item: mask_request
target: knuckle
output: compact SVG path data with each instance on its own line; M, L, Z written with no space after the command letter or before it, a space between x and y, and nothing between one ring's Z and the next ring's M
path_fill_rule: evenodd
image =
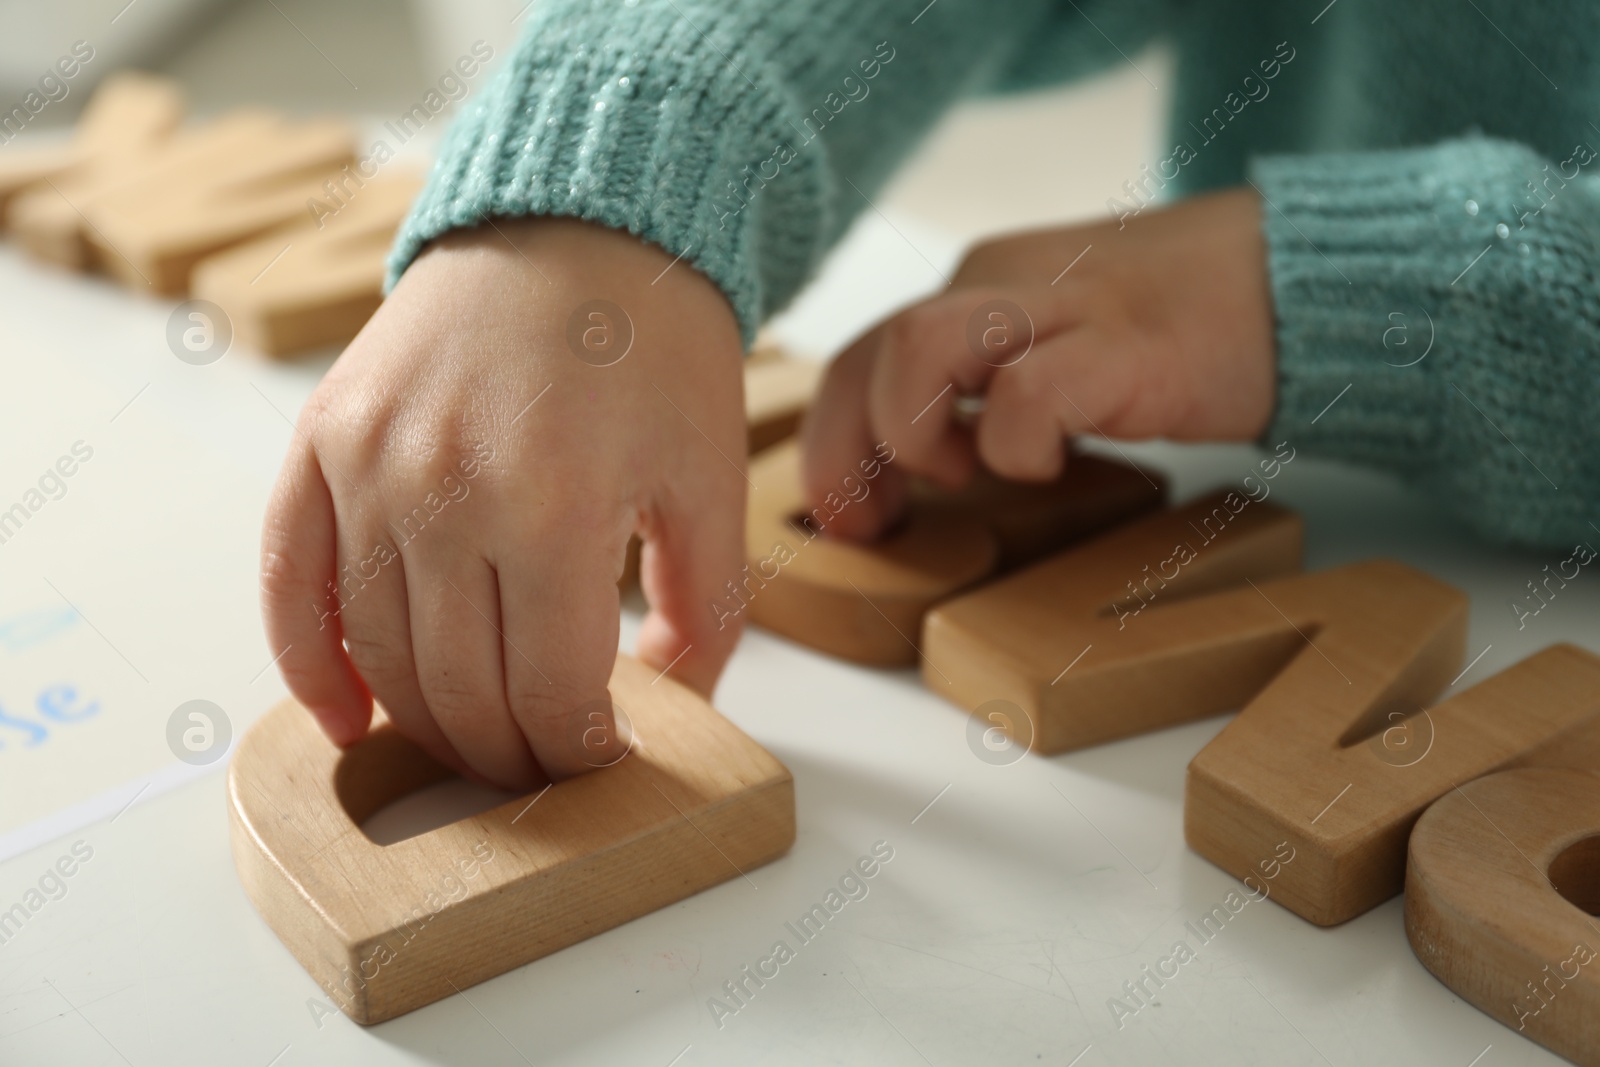
M956 284L966 286L1003 283L1021 276L1036 274L1065 254L1070 259L1083 244L1075 238L1083 232L1076 227L1063 230L1030 231L991 238L976 244L963 260L955 276Z
M562 728L582 702L570 697L563 698L552 691L556 688L537 680L508 686L507 697L512 715L529 742L537 748L549 738L559 738Z
M1005 242L1001 240L987 240L978 244L968 253L955 274L955 280L966 285L985 282L994 276L995 272L1005 259Z
M299 413L295 426L299 440L319 455L331 449L359 457L361 445L381 435L372 432L372 426L381 419L375 398L356 390L332 387L326 382L312 393Z
M295 427L306 440L315 441L319 439L322 432L333 422L337 422L334 395L330 389L318 388L308 398L296 419Z
M404 441L410 438L429 441L454 440L451 426L441 427L431 432L422 432L407 420L395 397L378 390L343 387L324 382L306 402L296 423L297 437L320 458L334 463L340 472L360 480L372 474L389 458L405 451ZM330 487L343 479L330 480Z
M515 683L507 685L507 697L510 708L518 721L530 720L543 716L544 708L549 699L549 694L542 690L549 688L537 683Z
M927 305L919 305L901 312L885 324L885 340L883 356L889 371L902 378L910 370L925 359L931 345L936 339L935 316Z
M961 263L956 274L956 281L963 283L976 283L993 277L1002 266L1009 261L1016 238L1001 237L986 239L973 246Z
M304 612L303 621L307 623L319 619L325 619L335 606L318 586L317 578L295 552L288 550L277 551L269 548L263 551L260 564L259 587L262 606L271 621L279 623L293 623Z
M298 587L316 581L302 554L297 552L289 545L284 531L271 526L265 538L260 560L260 578L262 594L275 601L287 597Z
M547 770L554 772L568 767L581 757L582 737L591 727L598 726L603 732L612 729L608 706L574 699L558 699L530 688L521 688L508 696L512 718L534 756Z
M491 706L492 700L487 688L466 675L450 671L447 667L424 671L419 680L424 698L436 719L470 722L479 714Z
M408 465L405 487L414 493L423 492L437 488L445 478L456 475L458 461L455 449L446 446L433 449L417 457L413 463Z
M409 650L396 634L372 631L364 627L346 626L343 639L351 659L362 674L373 685L395 682L412 675Z
M419 462L418 470L429 482L435 485L447 478L474 477L481 471L485 461L492 457L493 451L480 437L465 429L450 428L445 436L434 435L434 439L446 442L430 450Z

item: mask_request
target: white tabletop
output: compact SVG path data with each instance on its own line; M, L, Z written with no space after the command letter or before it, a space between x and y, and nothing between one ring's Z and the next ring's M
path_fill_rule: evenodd
M283 694L258 622L254 580L257 523L294 415L326 363L282 367L238 350L208 368L179 363L163 340L170 307L92 281L44 272L0 247L0 508L20 496L74 440L92 440L96 457L0 551L0 710L26 707L39 687L69 677L104 707L35 744L0 730L0 804L31 815L8 839L25 850L0 863L0 910L21 899L77 840L94 854L0 951L0 1064L632 1063L1069 1064L1533 1064L1559 1061L1459 1000L1425 971L1407 947L1398 898L1339 928L1319 929L1272 903L1251 904L1162 990L1160 1002L1117 1027L1106 1004L1237 884L1184 846L1180 816L1185 765L1225 721L1219 718L1077 753L991 767L967 748L967 716L923 688L915 674L846 666L756 630L742 644L716 697L717 707L786 763L796 778L800 835L791 854L750 874L381 1026L363 1030L340 1015L252 909L232 870L221 773L189 770L166 752L166 719L180 701L202 696L226 708L236 732ZM1306 515L1311 569L1379 555L1405 560L1471 592L1470 656L1489 649L1460 683L1463 688L1557 640L1600 650L1600 581L1581 577L1521 632L1507 603L1556 556L1491 550L1384 474L1327 465L1304 453L1276 480L1274 498ZM921 215L869 211L822 281L779 326L796 347L821 354L875 313L935 284L960 244ZM760 957L878 841L894 849L865 899L853 902L732 1017L715 1022L707 1000ZM1171 472L1177 500L1242 478L1255 459L1250 448L1132 446L1128 451ZM68 603L91 625L58 639L5 642L6 619ZM628 613L622 644L631 645L639 616Z

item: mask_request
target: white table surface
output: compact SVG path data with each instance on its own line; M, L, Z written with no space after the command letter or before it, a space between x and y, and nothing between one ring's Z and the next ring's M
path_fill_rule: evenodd
M738 879L374 1029L319 1009L327 1000L252 909L232 871L221 773L209 773L0 863L0 909L18 899L75 839L96 853L19 935L0 946L0 1064L625 1064L798 1063L899 1064L1414 1064L1494 1067L1559 1061L1459 1000L1423 970L1406 943L1398 898L1337 929L1318 929L1272 903L1251 904L1162 991L1160 1003L1115 1028L1106 1002L1237 884L1184 846L1180 820L1184 766L1225 721L1211 720L1068 755L990 767L968 751L966 716L923 688L914 673L857 669L754 630L738 651L715 699L719 708L791 767L797 784L799 837L790 855ZM102 283L44 272L0 247L0 391L15 377L95 381L110 398L139 397L113 427L102 401L51 400L67 442L91 424L113 435L160 424L233 473L226 488L170 468L131 466L73 488L80 511L0 549L0 582L26 582L45 558L59 586L124 542L167 547L127 559L127 594L100 604L149 680L102 673L158 745L168 709L187 695L223 694L238 727L281 696L252 595L256 524L296 411L325 365L271 365L241 350L204 369L178 363L162 340L170 305L135 297ZM1471 592L1470 656L1490 646L1460 688L1560 639L1600 650L1600 579L1585 573L1520 633L1507 602L1559 555L1491 550L1383 474L1324 464L1303 453L1276 481L1274 497L1307 517L1309 568L1384 555L1414 564ZM868 214L823 281L779 327L795 346L821 354L883 308L937 283L929 261L947 270L959 243L915 216ZM880 839L895 853L871 887L719 1030L706 1004ZM1177 500L1244 477L1256 455L1244 447L1178 448L1156 444L1128 450L1171 472ZM39 447L0 425L0 500L21 492L37 474ZM184 566L197 537L210 547L203 575ZM96 510L98 493L137 501L112 516ZM631 644L639 616L628 613L622 643ZM195 653L206 632L227 636Z

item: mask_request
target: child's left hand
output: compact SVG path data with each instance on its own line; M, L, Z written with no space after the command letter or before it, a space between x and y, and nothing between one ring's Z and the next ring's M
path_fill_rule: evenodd
M947 291L889 317L852 344L832 364L803 430L807 495L820 502L883 440L896 452L874 494L838 516L837 533L865 539L881 533L900 512L907 475L922 475L953 487L966 482L979 462L1001 477L1045 481L1060 475L1070 435L1095 432L1112 438L1247 441L1263 433L1273 412L1276 380L1273 314L1259 199L1250 188L1196 197L1131 220L1026 233L985 242L968 254ZM985 406L970 429L957 418L956 399L973 393L986 395Z

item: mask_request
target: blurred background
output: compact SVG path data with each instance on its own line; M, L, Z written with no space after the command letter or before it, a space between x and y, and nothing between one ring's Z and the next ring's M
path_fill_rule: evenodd
M83 0L55 5L9 0L0 5L0 22L8 31L0 42L0 87L11 97L25 91L67 42L82 39L91 42L99 55L86 74L92 83L116 68L133 66L169 74L185 83L199 113L247 104L264 104L299 112L329 109L380 113L406 104L432 67L445 68L460 54L453 42L483 39L498 50L515 36L513 21L526 4L488 0L330 0Z
M476 41L486 42L496 56L467 88L474 93L492 76L515 40L528 0L90 0L58 5L6 0L0 4L0 100L18 100L75 40L88 41L97 52L62 100L45 108L24 132L25 143L64 135L95 83L119 68L134 67L175 78L186 94L188 118L202 118L243 106L266 106L298 116L329 114L350 118L371 135L419 101ZM1141 163L1157 157L1170 61L1159 49L1099 78L1065 89L969 103L949 116L874 203L917 231L906 235L927 258L943 267L964 245L985 234L1055 221L1100 217ZM823 298L806 300L777 326L780 334L811 347L844 341L855 329L886 311L880 283L866 305L855 279L840 277ZM397 157L424 167L447 121L435 121ZM825 304L826 321L805 311Z

